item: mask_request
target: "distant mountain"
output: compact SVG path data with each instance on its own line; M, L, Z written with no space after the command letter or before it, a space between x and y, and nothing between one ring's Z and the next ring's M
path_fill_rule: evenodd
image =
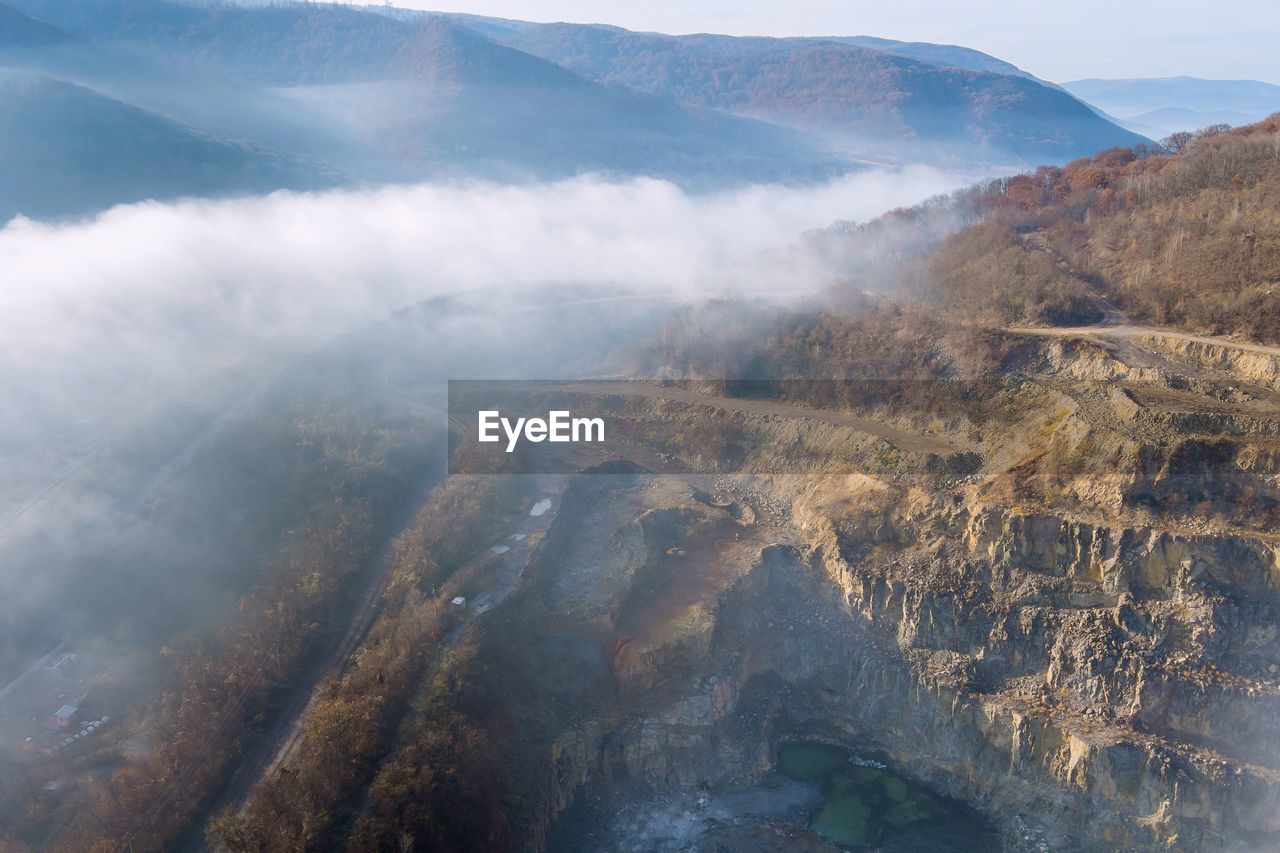
M867 48L916 60L940 67L951 67L1013 75L1034 79L1038 79L1014 65L977 50L955 45L944 45L920 42L907 42L864 36L824 39L853 46Z
M910 157L954 160L1061 159L1139 140L1009 64L966 48L854 37L842 39L735 38L709 35L673 37L595 25L551 24L451 15L449 19L484 37L559 65L596 83L804 130L834 133L857 154L900 155L906 142ZM253 7L217 5L200 9L160 0L12 0L25 11L90 41L120 44L279 85L366 82L403 74L405 49L433 17L395 9L376 12L330 4L287 4Z
M252 140L260 147L293 152L311 160L341 162L345 171L363 171L359 151L344 143L332 126L297 111L296 105L261 86L221 72L210 73L188 62L168 61L142 51L123 49L111 39L105 44L94 43L20 13L11 6L0 1L0 68L66 80L105 96L197 128L206 128L222 136ZM5 40L3 33L14 33L14 37Z
M247 8L221 4L201 8L169 0L8 0L13 7L95 44L189 67L214 68L240 78L280 85L379 79L391 71L392 58L418 25L334 4L286 4Z
M816 141L794 131L594 83L557 65L491 41L446 19L425 20L395 51L379 58L391 74L385 82L326 87L322 90L339 115L356 116L369 143L384 146L404 162L501 178L556 177L587 171L668 177L696 187L728 184L746 177L765 180L814 180L849 168Z
M831 39L738 38L712 35L667 36L596 25L546 24L501 35L504 42L554 62L598 82L811 131L829 134L864 154L891 155L902 152L914 158L973 160L1061 160L1109 147L1135 144L1141 138L1108 122L1068 94L1023 75L938 65L947 49L932 45L933 63ZM974 56L955 54L956 58L974 62Z
M21 143L30 135L18 124L5 128L14 156L0 164L6 182L27 182L49 164L64 155L116 163L76 205L61 173L47 175L48 199L27 195L13 202L25 211L82 213L86 205L199 192L213 194L276 186L309 187L344 182L416 181L444 176L481 176L501 180L551 179L588 172L617 176L649 175L701 190L764 181L809 182L865 166L863 161L965 165L1055 161L1138 141L1070 96L999 60L966 48L871 39L744 39L710 35L672 37L601 26L554 24L322 3L185 3L172 0L0 0L0 66L35 79L64 79L69 89L26 87L7 109L37 111L36 97L49 97L40 118L58 143L47 153ZM143 158L163 141L174 144L172 169L149 171ZM201 168L179 167L202 145L206 150ZM94 105L83 117L76 97ZM60 134L79 133L73 148Z
M418 180L440 174L474 174L503 179L560 177L588 171L624 175L649 174L700 188L756 180L819 180L853 166L830 152L824 142L794 131L597 84L550 62L493 41L453 21L434 16L380 14L329 4L198 9L160 0L14 0L24 11L41 16L99 48L184 69L252 82L297 115L297 124L310 122L344 130L350 145L366 155L357 172L378 179ZM333 155L348 164L353 156L346 151Z
M269 191L276 188L315 186L318 175L301 162L235 141L218 138L75 85L47 77L0 71L0 208L0 221L19 213L35 217L88 213L122 202Z
M1280 110L1280 86L1252 80L1212 80L1188 77L1166 78L1086 79L1063 83L1063 88L1114 117L1125 126L1154 138L1166 136L1176 131L1192 131L1217 124L1243 125L1258 121Z
M1009 74L1038 79L1014 65L977 50L956 45L944 45L921 42L909 42L865 36L841 36L816 39L786 39L790 41L827 41L862 47L909 58L940 67L952 67ZM381 6L365 6L368 10L399 17L443 15L497 41L512 38L542 25L528 21L490 17L461 13L428 12ZM596 25L567 25L572 26L600 26ZM655 35L650 32L639 35Z

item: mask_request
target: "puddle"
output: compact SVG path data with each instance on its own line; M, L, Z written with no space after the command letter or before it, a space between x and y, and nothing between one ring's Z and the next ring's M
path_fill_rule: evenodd
M534 504L530 511L530 517L539 517L546 513L551 507L552 501L548 499L543 499Z

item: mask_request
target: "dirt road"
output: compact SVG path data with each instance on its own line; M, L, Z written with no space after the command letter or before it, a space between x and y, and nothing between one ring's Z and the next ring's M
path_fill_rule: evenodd
M1126 323L1114 325L1105 322L1088 326L1047 328L1031 327L1009 327L1008 331L1028 335L1077 337L1086 336L1113 337L1118 338L1154 337L1222 347L1280 358L1280 348L1237 341L1228 338L1196 335L1161 328Z

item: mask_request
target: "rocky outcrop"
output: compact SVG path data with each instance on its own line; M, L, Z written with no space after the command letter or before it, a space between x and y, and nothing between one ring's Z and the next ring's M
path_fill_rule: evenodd
M609 709L549 733L536 814L543 829L582 791L665 791L749 786L772 767L779 746L795 739L823 739L871 755L983 810L1000 824L1010 849L1035 849L1046 838L1058 849L1219 849L1280 836L1280 781L1275 773L1280 693L1266 663L1276 652L1270 604L1236 617L1210 589L1245 581L1246 595L1274 595L1273 587L1250 579L1274 570L1275 553L1267 543L1178 536L1164 532L1107 527L965 505L951 506L945 517L889 511L883 486L866 480L845 491L865 498L870 513L839 533L837 523L818 524L804 497L793 504L794 517L809 520L808 530L791 544L754 544L762 529L744 525L755 555L706 602L711 617L653 643L645 656L614 655L608 674L616 692ZM684 544L718 510L706 505L639 514L652 559ZM1229 676L1195 669L1207 659L1253 661ZM644 604L644 592L633 590L615 604L622 625ZM677 581L651 564L631 575L637 584ZM1253 747L1246 759L1230 750L1242 737ZM605 646L618 637L596 635Z
M886 518L876 530L893 529L892 546L859 561L846 560L834 529L823 530L813 539L825 573L838 585L850 607L881 634L894 637L923 685L946 685L955 695L935 694L943 709L934 722L982 732L952 756L1000 754L1000 770L984 762L980 773L969 760L950 771L966 779L970 796L1034 808L1034 797L1050 797L1063 809L1093 816L1078 843L1098 850L1110 845L1203 850L1280 832L1275 810L1280 792L1280 751L1274 748L1280 724L1280 683L1276 682L1277 550L1274 541L1244 536L1189 536L1161 530L1102 526L1045 515L1025 516L1000 508L961 506L944 526ZM904 752L894 757L926 773L925 762ZM865 542L870 531L854 527L854 538ZM1230 670L1210 661L1231 661Z
M1246 344L1238 345L1191 336L1161 334L1153 332L1139 338L1143 343L1206 367L1229 373L1236 376L1280 389L1280 357L1273 348L1267 348Z
M1124 359L1101 344L1052 342L1038 362L1050 375L962 427L981 464L948 474L892 462L847 475L726 477L689 484L669 478L639 478L569 501L533 576L548 609L538 624L600 649L597 706L568 720L539 718L543 738L522 753L538 788L518 816L538 827L528 846L538 850L544 829L579 796L749 786L774 766L779 746L794 740L824 740L877 759L977 808L998 824L1009 850L1247 850L1280 848L1280 542L1266 521L1275 513L1280 455L1268 437L1268 390L1224 385L1210 367L1186 377L1160 352Z

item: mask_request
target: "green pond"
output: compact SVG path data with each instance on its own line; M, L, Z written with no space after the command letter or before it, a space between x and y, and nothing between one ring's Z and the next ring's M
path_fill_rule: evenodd
M943 796L888 769L866 763L852 763L846 749L818 743L796 743L780 748L778 769L786 778L819 784L824 800L808 826L826 839L844 847L923 851L982 851L998 849L999 839L981 816L968 806Z

